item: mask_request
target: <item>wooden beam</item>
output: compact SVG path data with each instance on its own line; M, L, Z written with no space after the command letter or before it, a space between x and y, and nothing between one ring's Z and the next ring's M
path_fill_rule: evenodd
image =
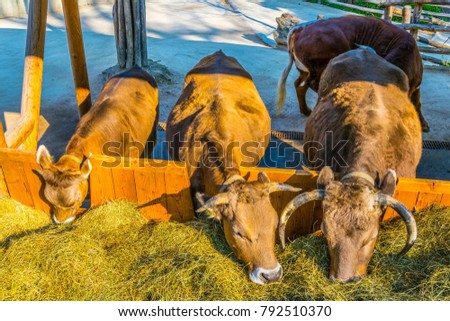
M414 12L413 10L411 22L413 24L420 24L421 14L422 9L423 5L421 4L416 3L414 7ZM417 28L411 30L411 34L417 41L418 37L418 30Z
M4 112L4 117L7 130L11 127L18 121L21 116L21 114L20 113L10 112ZM49 126L49 124L45 118L41 115L39 117L38 129L38 133L37 140L39 141L45 133Z
M4 133L3 125L0 121L0 148L7 148L7 147L6 139Z
M148 59L147 44L147 40L146 19L146 1L144 0L139 0L140 19L141 31L140 39L141 41L142 66L144 67L148 67Z
M26 55L24 65L24 70L22 94L20 123L16 124L11 132L7 132L6 138L9 147L15 148L22 144L25 149L34 150L37 148L38 124L40 109L42 86L44 47L47 16L48 0L30 0L29 8L26 47Z
M394 14L394 8L393 6L389 6L384 9L383 18L385 20L389 22L392 22L393 12Z
M439 31L442 32L450 32L450 26L441 26L429 25L425 25L414 23L410 23L412 24L398 24L397 26L406 30L419 30L435 32Z
M135 51L133 38L134 32L134 27L132 9L131 0L123 0L124 6L124 19L125 23L126 45L126 68L131 68L134 64L134 51Z
M419 36L418 41L425 44L440 48L449 48L449 45L445 45L442 43L437 42L426 38L425 37Z
M439 54L446 55L450 55L450 48L435 48L431 47L419 46L419 51L425 53Z
M413 4L417 3L420 4L444 4L450 5L450 1L448 0L385 0L387 1L383 1L380 3L380 7L392 6L393 5Z
M421 54L422 59L439 65L446 66L450 69L449 64L450 66L450 60L441 59L430 56L429 55Z
M6 131L5 135L7 146L10 148L19 148L23 144L24 144L27 139L31 134L33 132L35 120L31 114L22 114L16 122L11 129ZM37 146L37 139L36 143ZM37 138L37 134L36 137Z
M412 9L411 6L404 6L402 10L402 24L410 24L411 22L412 13Z
M86 113L88 112L91 106L91 99L89 82L86 63L83 38L78 5L78 1L68 0L62 0L63 9L69 47L75 88L76 96L80 118Z

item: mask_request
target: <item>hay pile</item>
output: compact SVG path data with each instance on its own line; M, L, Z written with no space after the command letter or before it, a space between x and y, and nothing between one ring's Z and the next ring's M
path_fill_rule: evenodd
M450 300L450 209L435 209L416 215L419 232L419 240L407 256L399 260L394 255L404 246L405 230L402 221L392 222L383 226L381 236L370 266L370 276L358 283L344 285L331 283L327 281L328 261L326 244L323 238L314 235L296 240L287 247L286 251L277 253L285 272L284 281L268 286L259 286L250 282L244 267L237 261L225 242L220 225L207 221L194 221L184 225L172 222L152 223L146 222L133 204L119 201L91 210L73 224L54 227L46 214L23 206L9 199L0 199L0 300L306 300Z

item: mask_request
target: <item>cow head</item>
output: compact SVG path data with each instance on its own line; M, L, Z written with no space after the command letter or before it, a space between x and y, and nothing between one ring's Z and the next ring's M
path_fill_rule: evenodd
M334 181L334 176L332 170L326 166L319 174L318 183L320 189L302 194L293 199L285 208L280 219L280 236L284 248L284 229L289 217L296 208L309 201L316 200L322 200L323 212L323 222L321 228L323 233L327 240L330 256L330 268L329 277L331 281L349 282L358 280L366 276L367 268L375 247L380 227L380 219L387 206L391 207L398 212L406 223L408 234L408 241L399 255L404 255L414 243L417 236L416 226L413 216L405 206L392 197L396 184L396 173L392 169L387 172L376 190L367 183L363 183L351 180Z
M270 201L270 193L277 191L286 191L297 192L301 190L286 184L271 183L265 173L260 172L256 182L247 182L241 177L233 182L223 186L222 192L211 198L197 193L197 198L203 206L196 212L206 212L210 217L222 221L225 235L227 242L237 257L248 266L250 279L257 284L266 284L277 281L282 277L282 268L275 256L274 250L276 231L278 224L278 216Z
M88 178L92 168L89 158L83 161L71 155L63 155L57 163L53 163L52 158L45 146L41 145L37 152L37 163L41 166L42 170L36 170L44 180L44 195L47 201L52 204L51 212L53 221L58 224L70 222L74 220L77 213L88 192Z

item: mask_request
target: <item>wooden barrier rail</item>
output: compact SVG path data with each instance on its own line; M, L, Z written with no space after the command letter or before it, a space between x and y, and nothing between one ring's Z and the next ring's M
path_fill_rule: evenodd
M193 219L194 213L186 167L181 163L163 160L131 159L119 159L95 155L92 159L93 169L90 176L90 194L91 206L97 206L114 199L126 199L137 203L142 213L147 219L162 220L172 219L183 222ZM35 152L0 148L0 195L12 198L26 205L48 212L50 207L43 196L41 178L33 171L40 167L35 161ZM434 203L444 206L450 206L450 182L444 181L400 178L395 196L411 210L419 210L425 208ZM264 171L272 181L283 182L300 187L306 191L314 189L316 185L316 176L310 172L271 168L242 168L242 174L248 176L249 181L257 180L258 171ZM322 217L322 211L320 202L312 202L303 206L294 213L286 229L286 236L291 237L303 235L319 230ZM296 194L287 192L277 192L272 194L272 204L279 214L284 207ZM385 215L385 220L390 219L396 215L392 210L388 210Z
M5 134L5 140L8 147L13 148L18 148L30 150L36 150L40 128L40 114L43 72L44 66L44 51L48 4L48 0L30 0L29 7L27 34L21 107L20 117L15 118L14 123L7 124L7 130ZM63 8L72 67L77 101L80 116L87 112L91 105L91 101L82 34L80 18L78 8L78 2L70 0L62 0Z

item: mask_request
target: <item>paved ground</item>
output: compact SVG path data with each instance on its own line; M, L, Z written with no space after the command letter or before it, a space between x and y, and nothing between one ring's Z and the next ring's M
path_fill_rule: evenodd
M147 0L147 27L149 58L170 69L169 82L159 82L161 113L161 121L165 121L182 89L184 75L204 56L220 49L226 53L235 56L252 75L269 112L273 115L276 86L280 75L287 62L287 54L284 50L270 48L260 40L266 36L270 40L276 17L287 11L295 14L305 21L315 19L319 13L329 17L343 15L341 11L304 2L287 0L277 1L266 0L254 1L232 0L233 4L241 11L241 15L235 13L225 1L216 0L202 1L163 1ZM64 24L61 16L53 15L49 18L45 52L44 79L42 99L42 113L52 125L42 140L55 155L61 154L77 123L77 115ZM116 57L110 4L82 8L81 13L89 74L94 99L98 94L105 80L100 73L116 63ZM20 103L26 28L26 20L22 18L0 20L0 89L0 111L19 111ZM428 139L450 141L450 110L448 101L450 90L450 73L425 72L423 86L423 101L424 114L431 127L431 132L423 136ZM276 129L302 131L306 118L299 114L293 85L297 73L293 69L288 81L287 102L281 118L273 118L272 126ZM425 153L418 176L450 179L450 151ZM314 106L316 97L311 91L308 96L309 105Z

